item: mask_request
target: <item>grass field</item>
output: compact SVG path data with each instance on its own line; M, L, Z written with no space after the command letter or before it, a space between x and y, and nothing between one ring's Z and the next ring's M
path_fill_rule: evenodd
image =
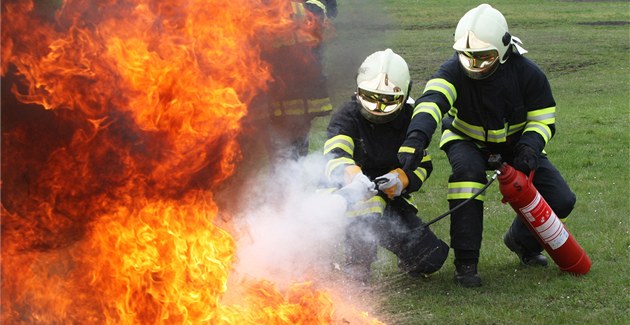
M623 1L496 1L491 4L504 13L512 33L522 39L528 54L548 75L557 104L557 134L545 149L579 198L566 226L593 261L590 273L580 278L562 273L553 263L547 269L527 269L519 266L516 256L505 247L501 239L515 214L509 206L501 204L497 186L493 184L487 192L484 236L479 267L484 284L480 289L458 288L453 282L452 254L439 272L424 280L411 279L398 273L394 259L385 251L380 252L369 294L381 301L377 311L379 319L390 324L630 324L630 235L629 231L630 85L630 3ZM389 47L407 59L415 87L410 95L419 96L428 78L451 53L452 36L459 17L479 3L464 1L422 1L406 0L390 1L340 0L339 16L333 21L337 30L327 45L326 61L334 105L345 101L353 93L356 68L369 53ZM447 211L446 188L450 168L443 152L437 149L437 133L430 147L434 162L435 172L415 199L426 221ZM327 118L316 120L312 135L311 151L321 151ZM444 219L431 227L447 243L449 220Z

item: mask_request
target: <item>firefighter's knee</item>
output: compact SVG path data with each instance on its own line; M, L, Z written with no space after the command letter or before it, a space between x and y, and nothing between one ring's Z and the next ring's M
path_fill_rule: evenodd
M564 219L568 217L574 208L576 201L576 197L574 193L571 194L557 200L552 208L556 214L560 219Z
M462 165L457 168L453 168L452 173L449 179L450 182L473 181L485 184L487 180L486 172L484 167L473 164L468 165Z
M443 265L449 253L449 246L428 229L415 232L408 240L405 254L399 256L400 260L399 268L413 276L427 275L438 271Z

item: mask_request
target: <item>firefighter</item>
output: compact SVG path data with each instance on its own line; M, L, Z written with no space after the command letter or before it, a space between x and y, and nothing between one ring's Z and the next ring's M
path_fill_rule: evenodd
M332 110L332 106L327 87L327 79L324 73L322 46L325 29L330 27L330 19L336 16L337 12L336 0L291 0L292 16L295 28L285 35L278 35L273 44L273 48L265 55L265 59L271 64L271 72L274 80L270 86L270 93L268 98L270 122L268 149L272 162L284 159L295 159L307 155L309 146L309 135L312 120L317 117L329 115Z
M413 107L409 94L411 83L408 67L404 59L390 49L369 54L358 70L356 93L333 114L327 128L327 140L324 145L324 154L327 158L326 177L349 200L348 221L345 237L345 260L343 271L353 279L367 283L371 274L371 264L376 260L378 244L394 253L398 258L398 265L401 270L413 276L427 275L440 269L448 255L449 249L447 244L435 236L428 228L424 229L421 219L417 217L417 210L410 198L410 194L418 190L433 171L431 160L426 151L417 157L417 166L413 169L403 169L397 158L397 152L404 139L411 118Z
M501 12L487 4L482 4L467 12L459 21L454 34L454 55L443 64L427 83L422 95L415 103L414 115L407 132L407 138L399 150L399 160L404 167L410 168L428 145L437 126L441 123L442 135L439 146L446 153L452 170L448 182L447 200L451 209L471 197L487 183L486 170L497 167L489 165L490 157L499 157L527 175L535 171L532 182L560 218L564 220L573 209L576 198L564 179L545 154L544 148L555 133L556 105L549 83L545 75L535 63L523 56L526 52L520 39L510 34L507 23ZM450 226L451 246L454 250L455 282L465 287L482 286L477 267L479 260L482 237L484 195L482 194L452 213ZM530 266L547 266L547 258L541 254L543 248L517 216L504 237L504 244L518 256L522 264Z

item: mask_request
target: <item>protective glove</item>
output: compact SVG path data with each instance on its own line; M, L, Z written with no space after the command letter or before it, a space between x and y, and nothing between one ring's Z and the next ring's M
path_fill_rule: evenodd
M337 194L341 195L347 200L351 203L367 200L371 198L379 192L376 189L376 185L366 176L362 172L358 172L354 177L350 183L337 191Z
M403 170L411 172L418 168L423 156L423 152L426 146L426 137L421 132L415 131L410 133L399 149L397 157L402 166Z
M378 185L378 189L382 191L387 195L390 200L401 195L403 190L407 187L408 183L409 183L408 178L405 173L402 169L399 168L377 178L376 179Z
M515 147L514 152L513 167L527 175L532 171L534 171L539 167L540 154L531 147L527 145L523 144L519 144Z

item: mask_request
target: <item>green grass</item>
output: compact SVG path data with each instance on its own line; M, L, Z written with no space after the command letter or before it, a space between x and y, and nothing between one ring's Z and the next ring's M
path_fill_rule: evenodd
M554 264L545 269L528 269L520 267L516 257L505 248L501 239L515 214L509 206L500 203L501 197L495 184L490 187L487 195L483 242L479 267L484 284L481 288L469 289L457 287L453 282L452 254L440 271L427 279L419 280L400 275L391 254L380 250L380 259L374 266L375 280L369 294L379 297L378 318L392 324L630 324L630 234L629 230L630 110L630 8L629 2L571 1L496 1L491 4L505 14L512 33L522 39L528 54L547 73L556 99L558 112L557 133L545 150L578 196L578 202L566 226L590 257L593 263L590 273L580 278L562 273ZM348 99L354 89L356 68L369 53L389 47L403 56L410 66L414 87L411 96L419 96L428 78L451 53L452 35L459 17L478 3L466 1L386 1L340 0L339 16L334 20L337 35L327 44L326 61L333 101L337 105ZM432 219L447 210L446 185L450 169L444 153L437 148L438 134L435 134L430 148L435 168L433 175L415 198L424 220ZM311 151L321 151L327 118L316 119L312 133ZM445 241L449 241L447 218L430 227Z

